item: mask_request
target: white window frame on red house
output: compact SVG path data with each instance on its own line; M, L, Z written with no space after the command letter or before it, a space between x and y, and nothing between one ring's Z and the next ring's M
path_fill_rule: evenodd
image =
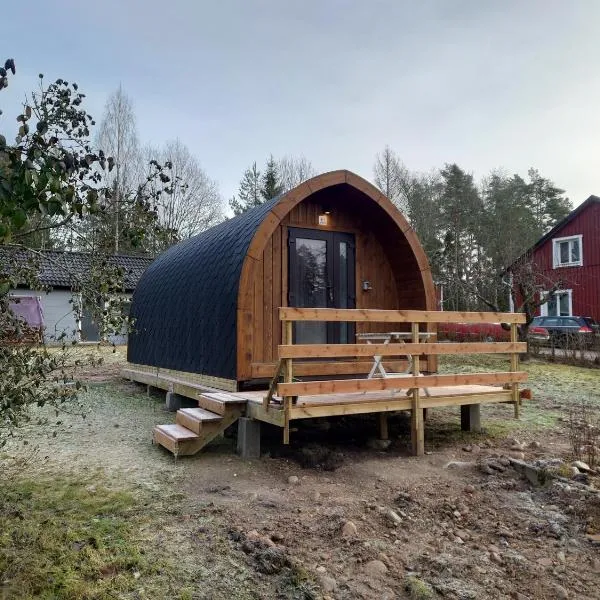
M559 238L555 238L552 240L553 244L552 248L553 254L553 268L583 266L583 255L582 234ZM561 255L560 251L561 247L561 244L568 244L568 255L570 259L572 255L572 245L576 242L579 249L579 260L575 261L563 262L560 261Z
M541 292L542 298L546 300L540 307L540 316L573 316L572 291L570 288L565 290L557 290L552 294L557 297L556 299L556 306L560 313L560 300L559 296L566 295L568 296L568 307L569 313L565 315L561 314L552 314L552 315L548 313L548 302L549 292L545 291Z

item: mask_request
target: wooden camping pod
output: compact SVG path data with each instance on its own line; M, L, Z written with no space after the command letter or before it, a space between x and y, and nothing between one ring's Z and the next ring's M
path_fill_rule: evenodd
M330 282L322 283L323 293L337 301L343 296L342 308L436 310L435 290L427 258L414 232L402 214L379 190L362 178L345 169L316 176L268 203L221 224L170 249L157 259L142 278L133 299L132 311L137 327L129 342L128 362L179 372L195 373L199 381L233 390L272 378L276 368L278 347L283 340L278 307L300 306L296 291L306 284L299 273L304 266L297 267L298 239L329 247L335 241L336 253L346 243L353 253L344 255L344 295ZM294 374L298 376L341 376L368 373L373 359L361 357L341 359L332 356L332 360L309 360L296 366ZM395 331L402 326L382 323L358 323L344 330L345 339L311 340L320 343L354 343L356 333ZM322 267L328 273L338 270L340 258L332 255L328 248ZM422 363L422 369L431 372L436 370L436 356L429 356Z

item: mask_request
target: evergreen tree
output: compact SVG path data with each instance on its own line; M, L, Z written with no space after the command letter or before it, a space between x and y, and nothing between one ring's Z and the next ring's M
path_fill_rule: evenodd
M261 180L261 173L257 168L256 162L254 162L251 167L246 170L241 181L237 197L232 197L229 203L231 208L236 216L241 214L252 208L256 207L263 203L264 199L262 195Z
M272 155L271 155L267 163L265 171L262 178L261 194L264 201L268 201L280 195L282 191L282 186L279 180L278 169L277 164Z

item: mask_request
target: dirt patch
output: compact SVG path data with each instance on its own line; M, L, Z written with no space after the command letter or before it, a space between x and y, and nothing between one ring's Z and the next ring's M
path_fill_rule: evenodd
M37 446L36 459L21 469L21 479L85 478L87 484L125 493L134 500L137 534L132 542L162 563L161 574L142 567L140 580L126 573L132 588L113 595L125 598L163 597L205 599L285 598L384 599L417 597L472 598L597 598L600 563L594 537L600 529L598 500L574 485L554 482L546 488L534 488L509 466L506 457L521 452L525 461L568 459L569 444L564 413L571 400L582 395L600 400L593 378L575 368L562 365L534 365L530 367L535 399L524 407L522 421L514 422L510 406L482 406L482 420L488 432L477 435L460 432L458 409L432 410L426 425L426 456L417 459L408 455L408 422L403 414L390 418L391 445L385 450L374 450L370 442L377 433L376 419L347 418L301 424L292 435L292 447L282 447L280 429L263 427L263 459L245 462L235 456L232 437L221 438L197 456L175 460L165 451L150 444L153 425L173 421L173 415L163 410L164 397L146 396L145 387L111 380L113 371L106 372L110 385L92 385L82 397L86 417L38 410L7 449L23 458ZM37 419L61 422L52 429L37 423ZM492 460L500 469L484 468ZM102 577L112 581L114 574L107 572Z

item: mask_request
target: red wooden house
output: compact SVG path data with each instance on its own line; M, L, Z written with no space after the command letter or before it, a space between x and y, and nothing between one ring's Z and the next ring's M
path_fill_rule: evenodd
M560 282L560 288L551 294L544 290L540 292L549 296L548 301L540 306L539 314L543 316L588 316L600 321L600 197L592 195L555 226L536 243L530 251L536 269L546 282Z

